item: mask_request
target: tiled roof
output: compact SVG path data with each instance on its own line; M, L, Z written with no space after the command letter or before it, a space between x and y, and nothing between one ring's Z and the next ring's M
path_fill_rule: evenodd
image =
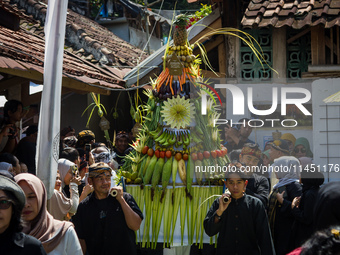
M45 43L44 39L35 34L22 29L15 32L9 29L1 27L0 32L0 68L16 70L18 72L29 72L36 71L43 74L44 54L44 47ZM63 75L89 84L96 84L106 88L123 88L124 83L121 76L115 75L105 69L90 63L74 54L65 51L64 55L63 70Z
M285 26L291 27L295 29L300 29L306 26L315 26L321 24L326 28L329 28L335 26L340 26L340 0L265 0L251 0L245 12L241 23L243 27L268 27L270 26L278 28Z
M111 32L97 23L68 9L66 32L63 73L64 75L86 83L94 84L106 88L124 88L123 75L130 69L136 66L140 57L140 62L148 56L137 48L116 36ZM34 0L23 1L13 0L4 0L0 3L2 8L20 17L20 29L15 32L0 26L0 68L7 68L32 69L43 73L44 47L44 25L47 7L44 3Z

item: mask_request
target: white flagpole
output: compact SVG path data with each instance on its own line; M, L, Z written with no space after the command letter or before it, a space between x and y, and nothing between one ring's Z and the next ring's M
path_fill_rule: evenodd
M44 80L39 119L37 146L36 162L37 168L37 176L42 180L46 187L48 199L51 197L55 185L57 169L57 162L59 155L59 142L60 120L60 108L62 80L62 72L65 34L67 10L68 0L49 0L48 3L45 26L45 48L44 71Z

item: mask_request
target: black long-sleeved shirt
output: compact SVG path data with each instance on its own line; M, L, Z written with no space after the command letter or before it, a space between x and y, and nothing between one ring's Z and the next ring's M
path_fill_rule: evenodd
M246 194L256 197L261 200L264 206L266 207L268 201L269 191L269 183L267 178L263 176L256 174L252 174L252 176L248 179L248 183L246 189Z
M224 212L220 221L215 223L215 219L216 211L219 206L219 200L217 199L214 201L204 221L204 228L207 235L212 236L219 233L216 255L229 254L241 255L244 254L259 255L257 254L268 255L275 254L267 217L264 206L259 199L245 194L242 198L235 200L234 198Z
M310 189L303 191L299 207L295 207L291 210L295 220L293 224L293 229L294 237L292 241L293 247L291 248L296 248L302 245L304 241L306 241L313 233L314 228L313 223L313 215L314 207L316 199L318 192L318 187L311 187Z
M315 230L321 230L329 227L333 225L339 225L340 219L340 196L339 181L334 181L336 182L331 182L326 184L322 187L321 187L319 191L315 202L314 215L314 222L313 222Z

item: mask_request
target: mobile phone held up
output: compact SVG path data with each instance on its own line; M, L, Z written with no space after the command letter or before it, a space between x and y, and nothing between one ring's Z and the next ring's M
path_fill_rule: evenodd
M91 150L91 144L85 144L85 151L86 157L86 161L89 161L89 153Z

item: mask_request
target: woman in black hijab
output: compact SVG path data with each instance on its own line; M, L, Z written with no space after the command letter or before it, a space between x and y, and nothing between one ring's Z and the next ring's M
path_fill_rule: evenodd
M316 198L320 187L324 181L324 176L315 165L310 164L302 168L301 174L300 181L302 185L302 193L301 197L295 197L292 203L292 213L295 219L292 230L292 237L291 242L292 246L292 250L297 247L299 247L312 235L314 231L313 220L313 214Z

